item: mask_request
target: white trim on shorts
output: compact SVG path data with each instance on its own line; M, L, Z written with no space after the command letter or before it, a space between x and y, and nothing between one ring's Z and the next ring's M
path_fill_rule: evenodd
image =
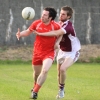
M60 49L57 56L57 63L62 64L64 62L65 58L72 58L74 63L75 62L78 60L80 53L79 51L67 52L63 51Z

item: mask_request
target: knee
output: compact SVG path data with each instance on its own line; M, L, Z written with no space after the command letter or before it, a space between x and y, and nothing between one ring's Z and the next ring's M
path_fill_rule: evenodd
M33 75L35 76L39 76L40 73L34 72Z
M33 74L35 76L39 76L40 72L39 71L35 71L34 69Z
M45 75L49 72L48 71L44 69L43 69L41 73Z
M61 74L62 73L66 72L66 69L61 67L60 70Z

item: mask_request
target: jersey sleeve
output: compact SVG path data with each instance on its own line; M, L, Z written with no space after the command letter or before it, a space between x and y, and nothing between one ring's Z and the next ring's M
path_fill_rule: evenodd
M35 21L30 25L28 29L31 31L36 30L36 25L37 27L38 20Z
M65 29L63 27L61 28L64 32L65 35L67 33Z
M69 34L75 35L75 31L73 27L72 23L68 23L68 24L63 26L62 29L65 33L66 34L70 35Z

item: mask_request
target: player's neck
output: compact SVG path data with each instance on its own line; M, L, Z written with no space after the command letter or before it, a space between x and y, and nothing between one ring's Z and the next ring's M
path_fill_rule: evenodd
M46 22L43 24L48 25L49 25L51 21Z

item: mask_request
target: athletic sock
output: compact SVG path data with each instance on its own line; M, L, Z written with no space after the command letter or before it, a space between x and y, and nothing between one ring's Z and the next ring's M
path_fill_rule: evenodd
M36 84L33 90L33 91L37 93L41 87L40 85Z
M64 89L65 84L59 84L59 89L62 90Z
M36 84L36 82L34 82L33 86L33 90Z

